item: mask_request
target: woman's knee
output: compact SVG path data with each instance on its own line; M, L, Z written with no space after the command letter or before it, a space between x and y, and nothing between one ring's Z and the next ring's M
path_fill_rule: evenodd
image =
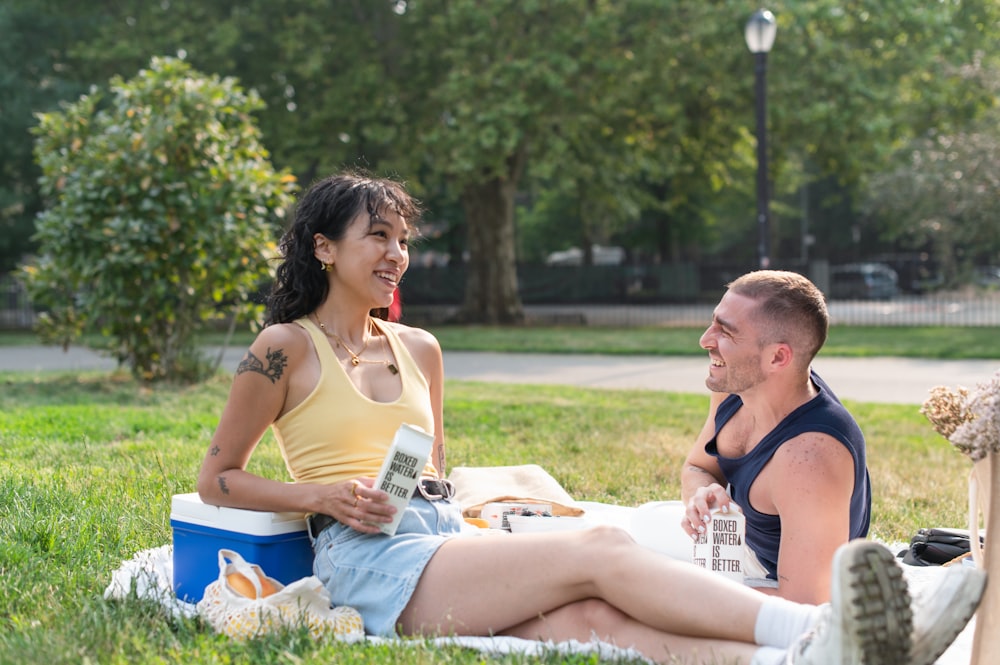
M598 551L607 549L628 548L638 546L635 540L628 532L621 528L615 526L605 525L599 525L580 532L582 536L586 541L586 545L593 551Z
M574 533L585 539L612 544L634 542L634 540L628 532L621 527L602 524L593 526L574 532Z

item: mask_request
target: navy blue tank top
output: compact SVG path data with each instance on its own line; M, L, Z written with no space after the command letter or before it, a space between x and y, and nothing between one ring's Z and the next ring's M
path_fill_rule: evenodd
M730 394L720 403L715 416L715 436L705 446L705 452L716 458L729 486L730 497L742 508L746 518L746 543L756 554L761 564L768 570L768 578L776 579L777 563L781 532L781 522L778 516L757 512L750 504L749 491L758 475L780 446L788 440L806 432L818 432L826 434L841 442L852 455L855 470L854 487L850 503L850 538L866 537L869 529L871 508L871 484L866 462L866 452L864 436L856 422L825 383L815 372L811 372L811 379L820 392L815 397L792 412L784 419L746 455L736 458L727 458L718 453L717 434L743 405L740 396Z

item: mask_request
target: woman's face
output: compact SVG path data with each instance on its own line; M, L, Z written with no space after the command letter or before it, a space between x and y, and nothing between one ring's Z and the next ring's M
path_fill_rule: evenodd
M350 293L374 307L388 307L392 302L393 294L409 264L408 245L410 230L404 219L395 212L384 210L372 218L366 210L356 216L349 225L341 239L334 242L320 234L315 235L317 258L332 264L332 274L335 284L331 291L335 293ZM329 252L329 258L322 257L320 252Z

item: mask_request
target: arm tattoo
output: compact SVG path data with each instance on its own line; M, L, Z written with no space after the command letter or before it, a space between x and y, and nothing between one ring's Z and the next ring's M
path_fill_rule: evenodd
M443 444L438 447L436 464L439 475L443 478L446 477L445 462L445 452Z
M221 450L221 448L217 445L213 445L209 452L212 457L217 456Z
M249 350L241 361L236 371L236 375L248 372L255 372L261 374L271 380L272 383L276 383L281 377L288 361L287 356L283 353L283 349L278 349L272 352L269 346L266 353L266 359L269 365L265 368L263 362L258 358Z
M229 489L227 485L226 480L224 476L220 475L218 478L218 482L221 490L224 495L229 495Z

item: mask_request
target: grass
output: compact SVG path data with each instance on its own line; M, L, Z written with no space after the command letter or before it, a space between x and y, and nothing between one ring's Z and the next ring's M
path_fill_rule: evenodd
M659 327L613 328L578 326L537 326L515 327L489 326L442 326L429 326L445 350L557 353L586 353L620 355L689 356L705 354L698 344L704 328L669 328ZM822 351L824 356L876 357L887 356L945 359L1000 359L1000 346L995 342L1000 336L1000 327L884 327L834 326ZM0 331L0 347L18 347L38 344L37 337L27 332ZM239 332L230 342L231 347L246 347L253 340L250 332ZM221 345L224 337L221 333L206 333L199 338L207 345Z
M705 329L649 327L639 328L438 326L430 328L445 350L565 353L593 353L627 355L683 356L704 355L698 340ZM888 356L945 359L1000 359L1000 346L996 342L1000 334L1000 328L936 327L874 327L840 326L832 328L822 351L824 356L840 356L863 357Z
M215 635L197 620L166 617L158 606L137 600L108 602L101 598L113 570L137 551L170 543L169 504L173 494L193 491L196 473L229 388L226 375L193 387L144 387L121 375L105 373L0 373L0 578L5 586L0 602L0 659L5 663L355 663L483 663L479 652L431 646L415 640L408 649L314 641L295 631L242 644ZM606 391L558 387L503 385L452 381L445 387L449 467L540 463L577 499L632 505L679 496L678 467L704 418L704 396L644 391ZM907 540L920 527L963 524L968 461L934 433L915 407L847 402L867 434L875 499L872 536L890 542ZM268 435L251 459L251 470L271 478L287 478L275 441ZM535 658L515 655L491 658L496 663L596 663L595 657L557 655Z

